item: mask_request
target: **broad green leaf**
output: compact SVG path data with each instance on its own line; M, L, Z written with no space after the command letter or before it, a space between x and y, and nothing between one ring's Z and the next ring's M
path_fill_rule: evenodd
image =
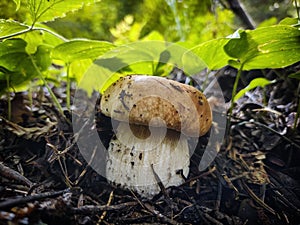
M113 49L114 47L113 43L102 41L98 41L86 40L82 39L80 40L72 40L68 42L64 43L61 44L55 47L52 52L52 56L54 59L58 59L62 60L67 63L70 63L76 60L91 59L95 59L109 51Z
M84 4L90 4L100 1L98 0L74 0L70 1L64 0L27 0L28 7L29 7L32 19L32 22L44 22L53 20L57 18L63 17L67 14L65 13L72 11L77 10L83 7Z
M275 26L259 28L255 30L240 31L240 38L236 38L229 41L224 47L225 52L236 60L230 60L229 62L233 67L240 68L242 64L244 70L274 68L282 68L300 61L300 30L292 26L280 25L275 25Z
M272 17L268 19L267 19L262 22L257 26L258 28L270 26L275 25L279 22L278 21L276 17Z
M234 58L236 63L241 65L245 63L248 59L252 58L258 52L257 50L258 46L257 43L252 40L250 36L246 31L240 30L237 32L235 32L235 36L225 44L224 49L227 54L231 57ZM233 59L228 61L232 64L233 63ZM237 65L232 65L235 66Z
M30 27L21 23L15 21L9 20L0 20L0 39L4 39L8 36L12 35L16 35L15 38L20 38L24 39L27 43L26 49L29 54L36 52L37 48L37 46L43 44L47 44L53 47L63 42L61 39L50 33L45 31L46 29L50 31L52 30L45 25L43 24L39 24L39 28L35 27L35 30L31 30L29 31ZM40 29L45 29L43 30L38 30Z
M30 81L33 77L38 77L38 72L33 64L33 60L37 66L41 71L45 71L49 67L51 63L50 54L50 49L46 46L41 45L37 47L37 51L31 55L27 53L26 48L27 43L22 39L8 39L0 43L0 68L4 68L2 71L3 75L2 78L9 76L9 80L12 87L15 87L22 84L22 83ZM0 90L4 90L2 89L7 86L1 82L0 82Z
M265 87L265 86L273 83L276 81L270 81L264 78L258 78L254 79L250 82L248 86L239 91L234 97L233 101L235 102L243 96L245 95L245 93L257 87Z
M12 71L17 71L21 69L18 65L22 60L26 60L28 55L25 49L27 44L23 39L8 39L10 40L5 40L1 43L0 44L0 66L5 67L7 70Z
M81 60L77 60L71 63L70 66L69 72L69 76L71 79L75 79L77 83L81 82L82 78L84 74L92 64L93 62L93 60L89 59L85 59Z
M282 25L296 25L300 22L298 22L298 18L294 18L286 17L288 18L283 18L285 19L281 20L279 24Z
M209 41L203 43L192 48L190 51L195 54L201 59L205 62L210 70L216 70L221 68L227 65L229 60L231 59L224 51L223 49L225 45L230 40L226 38L219 38L221 39L216 39Z
M65 41L59 36L53 35L57 33L51 28L44 24L36 24L38 25L34 28L40 31L39 32L39 33L43 40L43 44L45 44L51 46L53 48L60 44L64 43ZM39 29L43 29L44 30L39 30Z
M50 56L51 48L50 50L49 46L44 45L40 45L39 47L38 45L37 51L32 55L33 59L37 65L40 71L46 71L48 69L51 64L52 58L51 60Z
M26 51L28 54L32 54L36 52L39 45L43 44L44 40L44 32L36 30L29 32L18 36L18 37L23 39L27 43L26 47Z
M0 19L0 39L2 39L9 35L15 34L29 29L29 27L28 26L18 22L12 20L8 20Z
M182 59L183 54L187 52L187 49L179 45L160 41L140 41L118 47L98 58L87 71L82 79L79 86L87 90L87 87L90 94L92 90L98 90L102 93L111 83L113 81L120 76L120 70L122 73L123 77L130 69L132 73L150 75L163 75L168 69L171 70L170 65L173 67L177 66L184 69L189 75L196 71L198 72L207 67L205 63L194 54L185 56L188 62L184 62Z
M297 72L292 74L291 74L287 77L291 78L294 78L300 80L300 71Z
M141 39L141 40L145 41L158 40L163 41L165 40L162 34L155 30L153 31L152 31Z
M113 83L117 80L122 76L124 76L124 74L120 74L115 72L113 72L108 68L104 67L99 64L95 63L93 63L88 69L78 84L78 87L85 90L89 95L94 91L96 90L102 93Z

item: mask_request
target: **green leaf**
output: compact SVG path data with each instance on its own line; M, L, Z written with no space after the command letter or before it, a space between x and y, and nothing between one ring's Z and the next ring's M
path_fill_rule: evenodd
M49 46L43 45L39 45L41 46L38 46L37 50L33 55L33 61L34 59L40 71L46 71L49 67L50 66L52 61L50 57L50 53L51 49L50 50Z
M297 71L297 72L289 75L288 77L290 78L294 78L300 80L300 71Z
M64 0L27 0L28 5L29 7L32 20L33 23L38 22L44 22L49 21L66 16L66 13L72 11L77 10L82 8L84 4L91 4L99 1L101 0L74 0L70 1Z
M81 82L81 80L84 74L92 64L93 62L93 60L89 59L85 59L81 60L77 60L71 63L70 66L69 72L69 76L71 79L75 79L77 83Z
M273 83L276 81L270 81L264 78L258 78L254 79L250 82L248 86L239 91L234 97L233 101L235 102L243 96L245 95L245 93L257 87L265 87L265 86Z
M216 70L221 68L227 65L229 60L232 58L228 56L223 49L224 47L230 39L226 38L219 38L221 39L216 39L209 41L203 43L192 48L190 51L196 55L204 61L207 65L210 70Z
M54 59L58 59L62 60L67 63L70 63L76 60L91 59L95 59L102 55L111 50L115 47L112 43L103 41L98 41L86 40L82 39L80 40L72 40L68 42L64 43L61 44L55 47L52 52L52 56Z
M26 48L26 52L29 54L32 54L36 52L39 45L43 44L44 40L44 32L36 30L17 36L23 39L27 44Z
M56 33L53 29L44 24L37 24L39 25L34 28L36 29L39 31L40 37L41 35L43 40L43 44L45 44L51 46L52 48L57 46L57 45L61 44L65 42L60 36L55 35ZM37 29L41 29L42 30L39 30Z
M288 18L283 18L285 19L281 20L279 24L282 25L296 25L300 22L298 22L298 18L294 18L286 17Z
M300 61L300 30L292 26L280 25L275 25L275 26L259 28L255 30L239 31L240 38L231 39L224 47L225 52L236 60L230 60L229 64L237 68L240 68L242 64L244 70L273 68L282 68Z
M278 21L276 17L272 17L270 18L265 20L261 22L258 26L258 28L270 26L275 25L279 22Z
M7 36L13 34L21 32L29 29L29 27L28 26L12 20L8 20L0 19L0 39L2 39Z
M3 74L2 78L8 75L11 86L15 87L27 81L27 82L38 75L38 73L32 62L33 59L36 64L41 71L47 70L51 63L50 54L50 49L46 46L42 45L37 47L37 51L33 54L27 54L26 47L27 43L22 39L8 39L0 43L0 67ZM2 82L0 82L0 90L2 90L6 85Z
M12 71L19 71L23 68L19 68L19 63L20 63L24 60L26 60L28 55L25 49L27 44L23 39L8 39L10 40L5 40L1 43L0 44L0 66L5 67L7 70Z

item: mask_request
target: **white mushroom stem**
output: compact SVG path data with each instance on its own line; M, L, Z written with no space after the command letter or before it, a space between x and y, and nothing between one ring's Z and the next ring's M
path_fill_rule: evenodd
M124 122L119 123L116 133L116 138L112 139L109 145L108 152L108 159L106 167L106 176L108 180L122 187L133 190L145 197L151 197L160 192L160 189L153 171L157 174L160 180L165 187L181 185L184 181L182 174L187 177L189 170L189 150L186 136L170 129L153 127L149 127L141 125L130 125Z

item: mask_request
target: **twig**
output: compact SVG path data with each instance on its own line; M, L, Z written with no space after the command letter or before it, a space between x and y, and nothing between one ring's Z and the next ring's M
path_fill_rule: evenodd
M127 203L123 203L116 205L87 205L75 208L75 207L70 209L71 213L74 214L94 214L99 213L105 211L115 211L120 210L124 208L132 206L135 206L139 203L135 202L125 202Z
M223 192L222 189L222 184L220 180L219 179L218 185L218 189L216 202L215 209L217 211L219 211L221 203L222 193Z
M24 184L29 187L33 186L33 182L32 182L28 179L22 175L18 172L2 164L4 163L0 162L0 172L1 176L5 177L11 180L15 180Z
M218 221L218 220L211 216L207 213L203 213L203 215L210 223L209 224L223 225L224 224Z
M243 6L239 1L240 0L227 0L228 4L229 4L231 9L234 13L235 14L240 18L245 25L247 29L255 29L255 25L253 20L249 14L246 11Z
M150 204L144 204L147 210L157 217L161 222L170 224L174 225L178 225L179 223L174 220L167 217L158 211L154 209L153 208Z
M243 180L241 181L242 185L249 195L251 196L253 200L269 212L273 214L274 215L276 215L276 211L269 206L264 202L250 189L246 183Z
M197 180L203 177L205 177L212 173L216 170L216 167L215 166L213 167L209 170L207 172L201 173L201 174L191 178L187 180L182 184L179 186L183 186L191 182L192 181Z
M62 190L61 191L49 192L38 194L30 196L20 197L16 198L8 199L4 201L0 202L0 209L10 208L18 205L27 203L32 202L37 200L41 200L47 198L53 198L61 195L65 193L70 191L69 187L68 189Z
M103 221L103 220L107 213L107 211L103 211L103 212L97 223L97 225L100 225ZM110 206L111 203L113 198L113 192L112 190L109 196L108 202L107 202L106 206Z
M292 140L285 136L281 134L277 131L259 122L253 121L255 120L251 120L248 122L253 123L266 129L272 132L281 137L288 142L293 145L299 150L300 150L300 145L299 145Z
M167 192L166 191L165 187L162 182L160 178L157 173L156 173L154 169L153 164L151 164L151 168L156 181L163 194L167 197L169 197Z

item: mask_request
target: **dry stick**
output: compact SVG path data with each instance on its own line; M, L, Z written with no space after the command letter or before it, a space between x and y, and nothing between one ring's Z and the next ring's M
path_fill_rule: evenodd
M191 182L192 181L199 179L203 177L205 177L212 173L216 170L216 167L215 166L213 167L207 171L202 173L203 174L198 175L187 180L182 184L180 185L181 187Z
M62 190L61 191L49 192L39 194L28 196L8 199L4 201L0 202L0 209L10 208L18 205L27 203L32 202L37 200L41 200L47 198L53 198L64 194L65 193L70 191L69 187L68 189Z
M251 120L244 123L248 123L249 122L262 127L272 132L281 137L292 145L296 147L299 151L300 149L300 145L299 145L295 142L289 138L281 134L277 131L271 128L266 125L259 122L253 121L255 120Z
M219 211L221 203L222 193L223 193L222 188L222 184L220 180L219 179L218 186L218 191L216 203L215 208L216 211Z
M99 225L103 222L105 215L106 217L107 211L103 211L103 212L97 223L97 225ZM113 192L112 190L109 196L108 202L107 202L106 206L110 206L111 203L113 198Z
M276 211L269 206L264 202L249 188L246 183L242 180L241 182L243 187L244 187L244 188L252 198L252 199L265 209L274 215L276 215Z
M33 182L32 182L28 179L22 175L18 172L2 164L4 163L0 162L0 173L2 176L7 178L11 180L15 180L24 184L29 187L33 186Z
M151 168L156 181L158 184L162 192L165 197L165 199L167 203L171 208L173 211L174 206L173 202L172 202L168 193L166 190L166 189L157 173L156 173L154 169L153 164L151 164ZM173 212L172 210L172 214L173 216Z
M167 217L158 211L152 208L149 204L145 204L146 209L158 218L161 222L166 223L173 225L175 225L180 224L174 220Z
M115 211L120 210L127 207L134 206L138 204L137 202L125 202L127 203L123 203L116 205L109 205L111 206L105 205L87 205L76 208L75 207L70 210L72 214L92 214L99 213L105 211Z
M241 4L239 0L229 0L227 1L230 6L231 10L240 18L245 25L247 29L255 29L255 24L252 18L251 17L244 8L242 4Z
M167 191L166 193L166 189L157 173L156 173L154 169L153 164L151 164L151 168L156 181L163 194L168 197L169 197Z
M95 157L96 152L97 148L97 146L95 146L92 153L91 157L87 165L80 174L76 180L74 184L77 185L78 185L81 180L82 177L86 174L88 166L90 166Z

